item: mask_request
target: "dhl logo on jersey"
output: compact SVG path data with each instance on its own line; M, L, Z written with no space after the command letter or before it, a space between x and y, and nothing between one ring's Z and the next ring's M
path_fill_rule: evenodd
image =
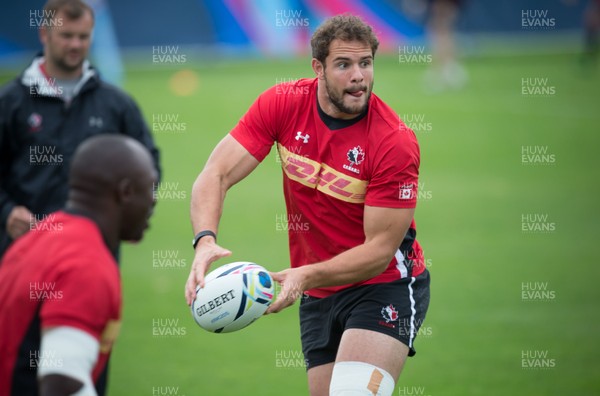
M278 143L278 149L283 169L287 177L308 187L315 188L319 191L336 198L347 202L356 203L363 203L365 199L366 188L368 183L367 181L358 179L338 171L329 166L291 152L282 145Z

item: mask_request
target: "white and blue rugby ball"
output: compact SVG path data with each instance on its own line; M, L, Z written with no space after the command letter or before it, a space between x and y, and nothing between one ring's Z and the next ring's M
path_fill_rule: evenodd
M197 324L207 331L218 333L225 333L239 330L249 325L262 316L274 299L274 282L267 270L261 266L251 262L234 262L215 269L206 276L204 288L197 287L196 298L191 306L192 314Z

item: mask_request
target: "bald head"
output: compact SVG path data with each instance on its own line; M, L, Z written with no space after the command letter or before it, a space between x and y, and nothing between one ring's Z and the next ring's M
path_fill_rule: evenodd
M134 139L121 135L104 134L92 137L83 142L77 149L72 160L69 179L69 189L74 190L80 190L92 193L105 194L110 193L107 189L124 178L138 178L145 173L152 173L154 169L151 155L143 145Z
M106 224L117 233L118 240L140 240L154 205L153 189L158 178L151 155L141 143L127 136L108 134L103 134L86 139L76 150L70 166L68 207L74 207L91 214L99 221Z

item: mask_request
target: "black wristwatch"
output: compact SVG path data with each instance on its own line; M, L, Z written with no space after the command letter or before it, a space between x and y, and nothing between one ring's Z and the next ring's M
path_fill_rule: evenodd
M206 236L212 236L215 240L216 243L216 234L213 232L209 230L203 230L205 231L200 231L199 233L195 235L194 239L192 241L192 245L194 249L195 249L200 239Z

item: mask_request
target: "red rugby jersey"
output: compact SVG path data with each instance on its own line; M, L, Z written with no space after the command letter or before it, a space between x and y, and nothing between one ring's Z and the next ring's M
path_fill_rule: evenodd
M2 355L0 362L0 396L37 394L36 368L43 364L63 364L50 356L39 356L41 328L57 326L71 326L87 332L100 342L100 354L92 376L95 381L105 365L110 350L118 332L121 312L121 286L117 263L106 246L97 225L87 218L60 212L49 214L43 221L32 225L32 230L17 240L6 253L0 266L0 348Z
M261 162L268 154L272 145L276 142L283 170L283 186L286 203L291 266L297 267L323 261L363 243L365 239L363 225L364 205L394 208L414 208L416 204L420 155L415 135L384 102L374 94L370 96L368 111L351 122L336 121L341 125L330 127L337 122L320 110L317 100L317 78L275 85L261 94L230 134ZM404 242L383 274L359 283L340 286L312 289L306 292L314 297L324 297L351 286L386 282L420 274L425 269L421 247L415 239L416 227L413 220Z

